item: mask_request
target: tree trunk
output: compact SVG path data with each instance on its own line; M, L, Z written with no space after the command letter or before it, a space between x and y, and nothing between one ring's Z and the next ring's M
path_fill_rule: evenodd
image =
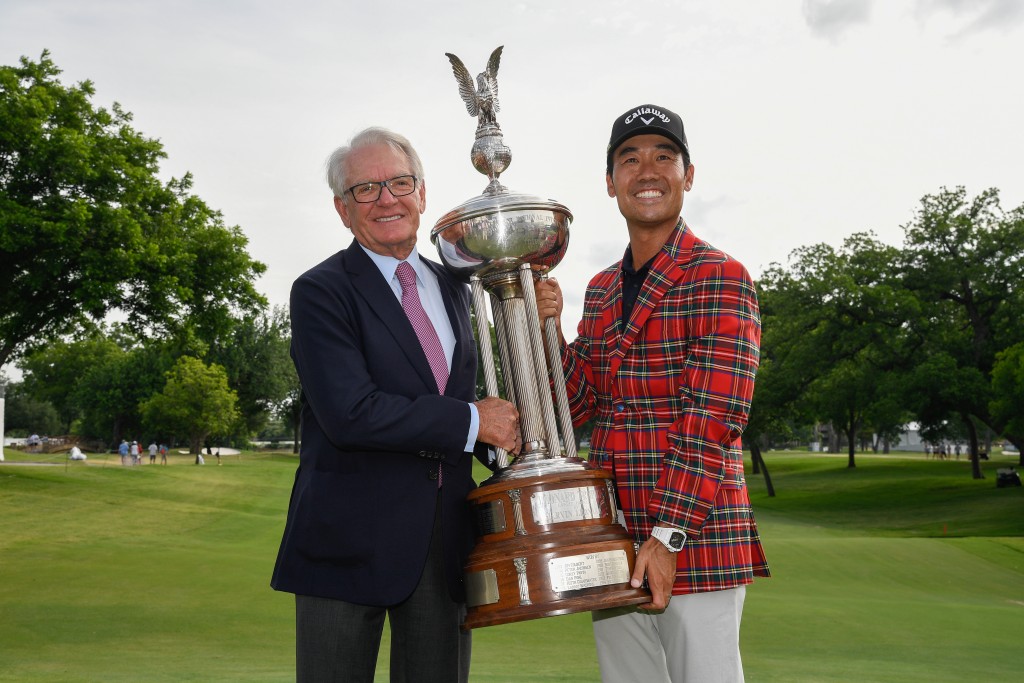
M113 438L112 442L115 449L117 449L122 439L122 433L121 422L120 418L116 418L114 422L113 427Z
M857 424L855 417L855 411L851 409L849 412L848 421L848 428L847 432L849 448L848 449L848 468L856 468L855 457L856 446Z
M750 447L754 472L762 471L764 476L768 497L775 497L775 491L773 485L767 466L763 459L759 445L755 441Z
M968 431L972 474L972 479L984 479L980 464L977 429L973 420L967 415L962 415Z
M197 466L200 462L200 456L202 449L202 444L205 439L205 435L192 435L190 438L190 454L195 455L195 463Z

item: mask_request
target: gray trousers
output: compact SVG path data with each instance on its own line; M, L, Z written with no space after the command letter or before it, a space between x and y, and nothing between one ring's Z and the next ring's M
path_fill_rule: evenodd
M449 595L443 569L439 517L435 511L434 528L424 572L413 594L401 604L387 607L364 606L326 598L296 595L296 666L298 683L373 682L385 616L389 619L391 633L390 676L391 683L464 683L468 681L471 647L471 634L461 629L465 614L465 605L453 601Z
M634 607L615 608L592 612L593 626L602 681L608 683L743 683L744 677L739 646L739 633L746 586L720 591L672 596L666 611L656 613L640 611Z

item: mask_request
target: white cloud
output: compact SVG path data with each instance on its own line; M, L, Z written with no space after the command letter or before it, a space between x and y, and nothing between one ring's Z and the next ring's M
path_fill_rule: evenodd
M916 15L922 23L944 19L951 23L947 29L952 40L958 40L974 34L987 31L1010 32L1021 26L1024 21L1024 4L1019 0L916 0Z
M808 26L816 33L832 39L837 38L854 26L867 23L870 18L871 12L872 0L804 0L802 7L803 16Z

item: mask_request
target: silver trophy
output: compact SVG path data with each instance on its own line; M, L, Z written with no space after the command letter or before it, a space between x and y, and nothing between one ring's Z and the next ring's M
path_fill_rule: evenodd
M461 204L438 220L430 235L444 265L451 271L469 277L487 395L499 396L496 365L491 348L487 299L488 293L506 397L519 411L523 450L509 463L509 454L498 448L498 471L470 495L480 537L466 567L467 628L650 601L649 592L629 586L637 548L618 520L613 476L578 457L560 360L560 351L555 320L547 320L542 336L534 289L534 277L545 277L564 257L569 238L570 210L554 200L512 192L498 181L512 160L496 118L499 108L497 75L503 47L496 48L475 82L459 57L446 52L469 114L479 119L470 157L475 168L490 179L482 194Z

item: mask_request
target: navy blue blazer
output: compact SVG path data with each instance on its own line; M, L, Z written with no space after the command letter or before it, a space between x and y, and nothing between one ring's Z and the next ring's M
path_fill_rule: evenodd
M443 466L441 494L442 538L448 587L454 600L463 601L462 568L474 541L466 497L475 486L471 477L472 455L464 452L471 416L468 403L475 400L477 355L470 324L468 287L436 263L422 259L437 276L456 342L446 394L440 396L429 363L394 291L356 241L297 278L291 289L292 355L303 390L301 452L282 541L271 583L276 590L378 606L394 605L409 596L417 584L425 562L438 497L437 470ZM484 456L486 448L478 443L477 455Z

